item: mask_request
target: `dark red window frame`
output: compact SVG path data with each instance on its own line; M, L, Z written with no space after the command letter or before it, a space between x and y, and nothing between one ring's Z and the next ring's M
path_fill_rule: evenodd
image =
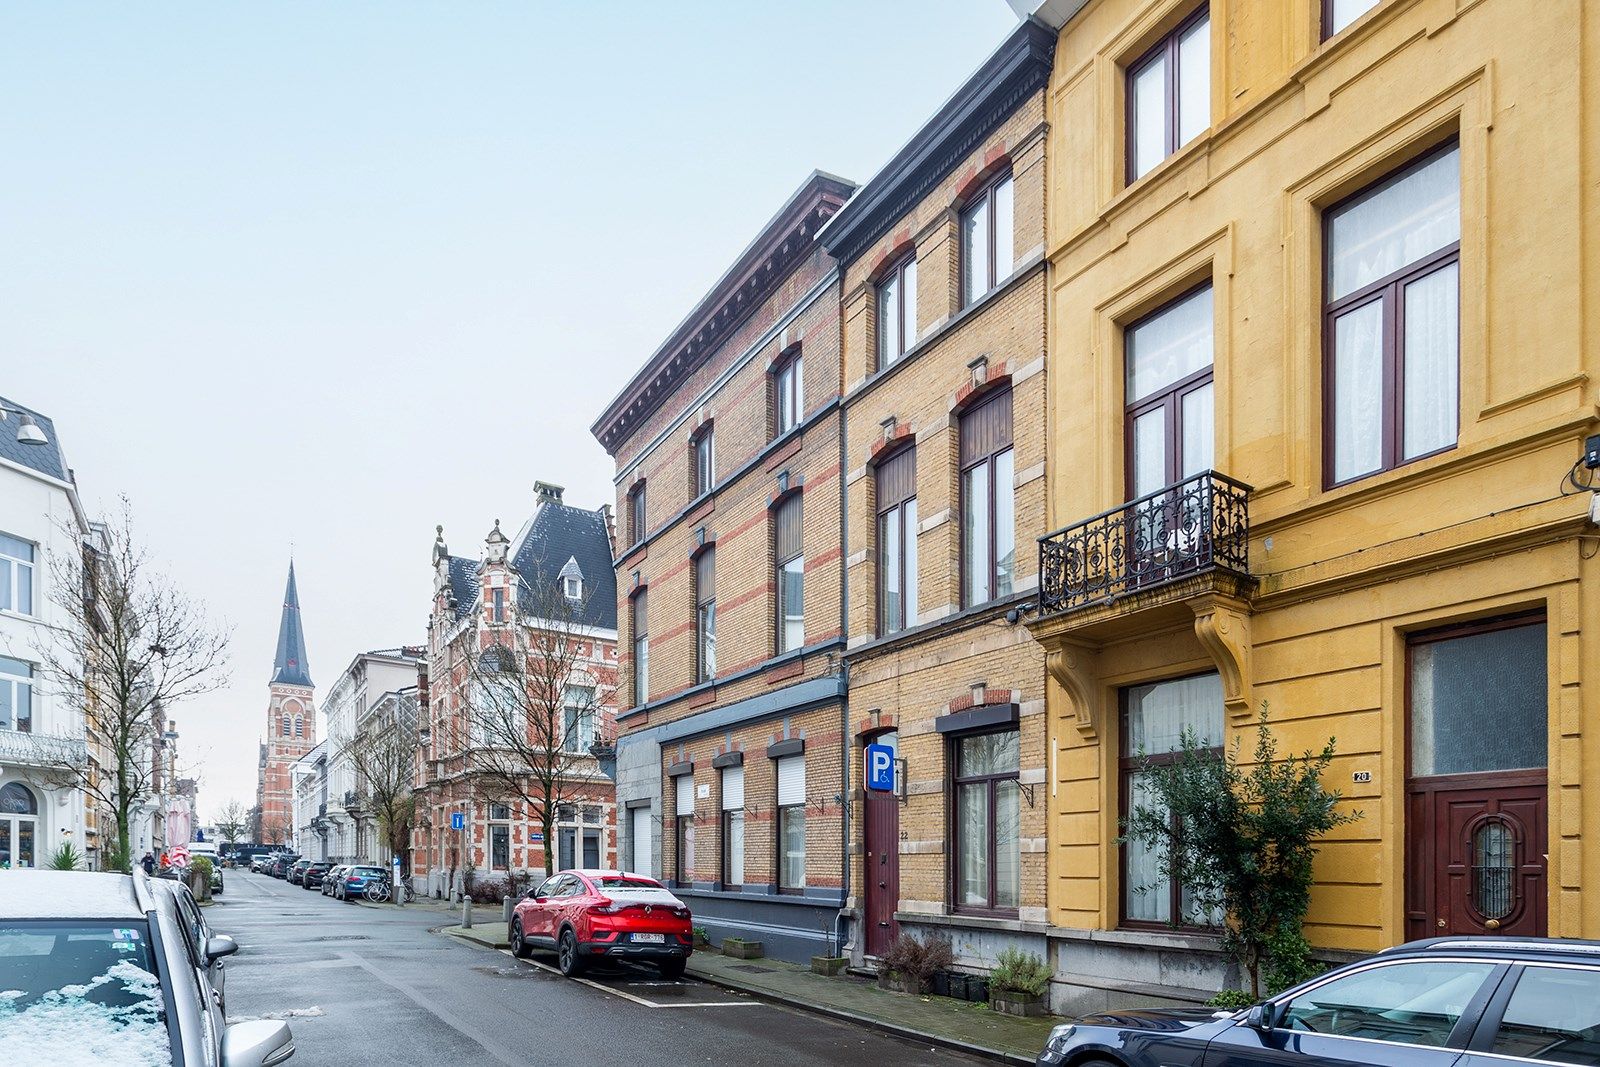
M1170 486L1180 481L1183 467L1182 440L1182 402L1185 396L1213 383L1215 366L1213 345L1213 362L1158 392L1125 404L1124 430L1125 492L1128 499L1135 498L1134 424L1137 418L1157 409L1165 408L1165 485ZM1140 327L1159 317L1200 292L1212 290L1213 283L1208 280L1167 301L1160 307L1130 323L1124 329L1124 381L1127 381L1127 352L1126 339Z
M1142 176L1136 172L1137 161L1135 148L1137 131L1136 100L1133 88L1136 76L1152 63L1164 58L1166 62L1164 78L1164 158L1170 157L1183 145L1178 141L1180 125L1179 106L1179 42L1186 32L1209 17L1209 2L1202 4L1154 45L1125 68L1124 85L1125 106L1124 120L1125 180L1130 186Z
M998 805L998 785L1005 781L1020 781L1021 736L1018 726L1011 724L1002 728L948 734L946 749L951 785L948 840L951 844L951 861L948 865L949 880L947 889L951 910L958 913L1013 917L1018 914L1018 907L995 906L997 887L996 813ZM962 854L961 823L958 800L961 785L987 785L987 823L985 839L988 856L988 906L960 903L960 858ZM990 774L961 775L960 770L960 747L962 741L982 736L1005 733L1018 734L1019 763L1016 769ZM1018 843L1020 847L1022 829L1018 823ZM1019 884L1021 858L1019 854Z

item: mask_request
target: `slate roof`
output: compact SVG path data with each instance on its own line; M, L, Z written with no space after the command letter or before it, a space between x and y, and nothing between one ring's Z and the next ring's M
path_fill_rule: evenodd
M455 601L456 617L461 618L470 614L478 600L479 585L477 575L478 561L463 557L449 556L449 582Z
M0 425L0 457L61 481L71 480L59 442L59 438L52 420L46 416L0 395L0 404L9 409L21 410L29 414L44 432L48 440L44 445L25 444L15 439L20 422L17 415L9 415Z
M272 682L309 687L314 686L309 674L293 561L290 561Z
M588 626L612 630L617 629L616 586L609 531L604 513L547 501L541 503L526 531L514 544L511 562L524 582L524 601L528 599L527 588L543 585L553 586L569 560L575 560L583 576L584 609L578 621Z

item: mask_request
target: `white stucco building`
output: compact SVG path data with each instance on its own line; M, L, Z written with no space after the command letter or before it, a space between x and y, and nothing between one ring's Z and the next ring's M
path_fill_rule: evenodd
M43 670L53 638L50 627L69 623L52 588L50 559L80 557L91 530L53 424L45 417L0 396L0 409L8 414L0 424L0 868L43 866L63 843L72 842L97 867L112 832L90 808L72 776L56 769L64 759L86 763L89 753L82 710L53 692Z
M391 701L399 691L415 688L424 649L413 646L369 651L356 655L330 688L323 705L326 722L327 786L327 858L344 861L385 859L390 851L382 843L375 815L365 802L364 791L348 748L351 740L383 720L372 714L387 696Z

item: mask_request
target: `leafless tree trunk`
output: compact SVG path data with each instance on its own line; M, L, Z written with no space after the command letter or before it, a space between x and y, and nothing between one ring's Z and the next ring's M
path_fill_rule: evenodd
M225 684L229 633L208 621L204 608L153 567L148 550L136 539L129 503L125 497L114 519L97 527L81 553L53 555L49 561L57 620L42 666L58 697L80 714L103 748L107 763L100 768L64 752L53 767L113 815L115 834L110 866L127 871L131 865L130 826L139 806L156 794L160 781L159 734L164 715L180 702L212 691Z
M403 696L390 707L375 711L373 720L358 728L355 736L340 742L341 751L352 761L356 774L356 790L364 805L377 820L379 829L394 855L404 857L408 866L411 830L415 819L417 804L412 790L417 742L417 710L414 698Z
M245 805L236 799L230 799L222 808L215 823L218 834L222 837L223 843L231 848L241 839L247 829L249 812Z

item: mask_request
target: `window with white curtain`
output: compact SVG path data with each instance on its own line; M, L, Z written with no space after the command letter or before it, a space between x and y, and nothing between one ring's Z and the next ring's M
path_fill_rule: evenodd
M1330 488L1455 447L1459 423L1459 305L1460 179L1459 146L1453 142L1328 211L1325 216L1326 482Z
M1224 718L1221 680L1216 672L1126 688L1122 692L1120 777L1123 815L1138 807L1147 807L1156 802L1147 780L1148 769L1177 761L1186 730L1201 744L1221 751ZM1195 926L1215 925L1219 917L1197 914L1188 888L1174 885L1166 875L1158 850L1131 840L1123 845L1122 916L1124 924L1168 925L1174 923Z
M1210 48L1208 4L1202 7L1127 68L1126 88L1127 156L1127 182L1133 182L1210 127Z
M745 880L744 845L745 802L744 797L744 769L741 765L723 768L721 772L722 840L722 881L727 889L738 889Z
M778 887L780 891L799 892L805 888L805 764L802 754L780 758L776 762L777 793L776 802L778 837L776 854Z
M958 737L952 744L956 868L954 905L960 909L1011 911L1018 907L1020 891L1020 807L1019 803L1020 737L1018 730L1010 730Z

